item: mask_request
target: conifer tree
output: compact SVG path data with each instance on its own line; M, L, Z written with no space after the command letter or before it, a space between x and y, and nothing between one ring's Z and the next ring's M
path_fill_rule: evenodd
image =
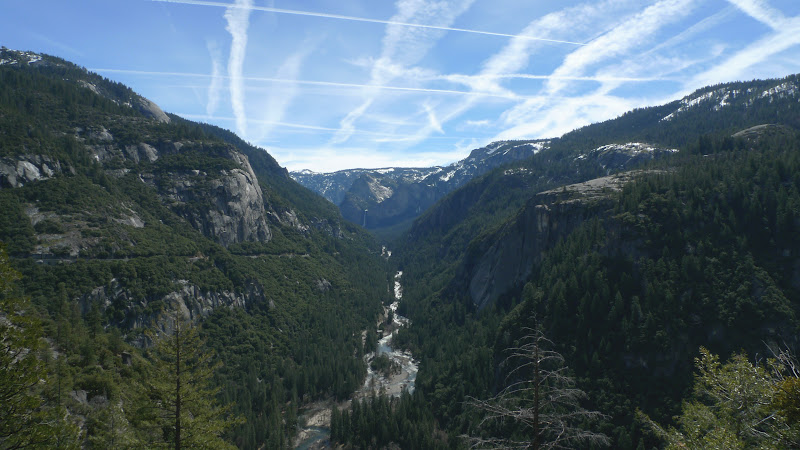
M78 429L66 420L66 412L60 407L54 407L45 403L40 391L48 378L45 362L37 354L43 347L40 323L32 313L30 303L27 298L17 296L14 292L14 283L20 276L10 265L4 246L0 245L0 449L52 446L57 444L62 448L77 448Z
M216 398L220 388L211 387L211 378L220 365L212 363L212 353L208 352L196 328L176 318L174 331L171 335L158 340L152 351L153 361L144 384L147 399L138 408L141 423L150 429L149 438L151 445L168 446L179 450L183 448L236 448L222 438L222 434L233 425L243 422L241 418L229 416L233 404L221 406Z
M789 388L797 383L799 373L795 359L786 350L776 354L776 358L768 360L766 364L751 363L744 354L736 354L723 364L718 356L701 347L701 355L696 361L698 372L694 387L694 399L684 402L681 415L677 419L679 428L663 427L642 413L638 415L668 444L667 449L694 448L798 448L800 444L800 428L793 413L797 408L798 395Z
M503 448L548 449L609 445L609 439L604 434L593 432L582 427L585 423L604 417L601 413L583 408L580 403L587 395L575 386L575 381L568 375L563 356L552 349L553 343L547 339L539 328L526 328L526 336L519 340L519 345L508 349L509 355L502 363L508 371L506 387L493 397L487 400L470 399L469 403L484 415L479 428L490 429L500 436L488 437L481 435L467 437L472 448Z

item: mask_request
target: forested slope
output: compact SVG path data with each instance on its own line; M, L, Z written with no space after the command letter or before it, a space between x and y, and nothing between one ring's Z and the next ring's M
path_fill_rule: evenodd
M294 433L298 408L308 401L329 397L344 398L361 384L366 370L360 332L373 324L387 294L388 270L379 245L367 234L342 219L335 207L298 184L262 149L253 147L227 131L167 114L129 89L58 58L3 49L0 59L0 212L0 240L10 252L12 266L21 273L16 296L29 297L57 356L47 364L55 387L47 388L47 402L66 405L72 421L82 424L84 442L107 448L107 442L88 439L103 435L109 405L133 401L124 396L139 383L150 360L137 355L152 339L147 332L170 335L179 321L188 320L200 325L206 351L223 364L213 378L222 402L235 404L232 412L247 419L226 434L229 441L246 448L287 446Z
M551 142L551 148L514 167L505 168L474 181L444 199L417 220L399 247L404 275L404 302L400 308L414 323L397 338L421 358L418 386L438 424L455 435L476 433L477 413L464 406L466 397L487 398L501 387L504 349L513 346L535 322L554 343L589 398L587 405L608 416L597 428L610 436L615 449L657 445L659 441L634 417L637 407L663 423L679 412L680 400L689 396L692 370L701 345L725 357L740 349L757 356L770 352L766 344L797 346L800 298L800 252L795 235L800 229L800 205L797 77L709 87L668 105L633 111L614 120L577 130ZM594 148L633 141L680 150L657 158L614 166L601 163Z

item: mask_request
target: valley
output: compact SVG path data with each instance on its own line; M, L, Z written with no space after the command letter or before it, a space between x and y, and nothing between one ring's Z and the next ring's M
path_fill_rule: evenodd
M393 347L392 339L399 329L409 325L408 319L395 313L402 296L402 286L400 282L402 271L395 274L394 287L395 301L385 309L384 318L392 321L382 320L377 326L385 328L387 334L379 339L376 350L363 356L368 366L367 375L363 386L354 393L351 399L344 402L325 401L309 405L300 418L301 425L294 444L295 448L302 449L314 448L330 444L331 422L331 408L348 409L354 401L363 401L378 396L400 397L403 393L414 394L416 376L419 369L418 364L409 352ZM374 369L371 363L381 357L387 357L389 363L388 370Z
M3 48L0 56L0 330L9 351L0 354L0 388L23 393L13 400L32 411L21 418L8 409L0 417L0 446L89 448L173 446L182 436L200 448L467 448L470 443L557 439L536 422L505 419L524 417L533 398L536 413L556 415L575 436L567 447L587 448L580 435L622 450L690 444L699 449L724 435L725 446L791 448L800 442L796 361L800 323L800 81L798 76L708 86L666 104L639 109L547 139L498 141L471 150L468 157L449 165L415 168L354 169L328 173L285 170L268 152L217 126L194 122L164 111L132 90L60 58ZM559 392L542 373L559 374L558 381L585 394L557 407L536 392L513 389L533 381ZM749 423L727 414L724 397L702 383L750 394ZM17 419L30 433L7 432L3 426ZM756 374L747 386L736 385L743 372ZM18 390L19 373L36 379ZM586 420L572 421L567 412L575 410Z

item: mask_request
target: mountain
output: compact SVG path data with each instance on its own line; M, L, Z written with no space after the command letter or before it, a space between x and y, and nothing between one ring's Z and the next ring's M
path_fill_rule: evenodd
M39 315L58 361L49 358L50 371L58 371L61 396L47 392L90 437L102 432L109 405L127 402L148 366L146 348L155 335L171 333L177 320L187 319L202 327L207 351L226 367L214 378L221 395L247 421L233 430L229 440L246 448L286 446L294 434L298 408L309 401L332 397L345 398L360 386L366 371L360 332L373 326L388 295L389 272L380 247L366 232L342 219L335 206L293 181L265 150L247 144L227 130L174 117L128 88L54 56L0 49L0 239L20 274L20 294L29 297Z
M667 423L690 392L694 357L702 346L725 358L736 350L761 355L772 345L797 347L800 306L800 249L795 238L800 226L800 79L795 75L782 79L731 83L704 88L670 104L631 111L616 119L585 127L551 140L547 150L469 181L422 214L394 245L404 275L404 300L397 312L409 317L413 324L395 339L421 360L417 386L439 426L464 433L477 418L464 404L466 398L488 398L503 381L504 349L513 348L531 327L540 327L565 358L580 387L588 392L587 404L608 416L598 427L612 438L614 448L652 447L660 444L635 416L636 408Z
M662 445L636 411L667 424L692 397L693 360L703 347L725 359L736 351L759 356L776 347L800 346L800 80L798 76L709 86L665 105L642 109L547 140L493 143L452 166L423 169L352 170L313 178L338 205L302 186L263 149L247 144L229 131L170 115L128 88L56 57L0 49L0 243L0 330L26 323L24 359L42 367L29 390L63 427L44 437L57 446L72 428L82 432L74 446L107 448L126 441L153 447L170 438L170 428L150 427L152 398L144 391L153 369L172 370L154 351L153 343L174 332L179 319L194 324L204 342L192 350L218 364L207 374L219 403L230 405L230 415L245 418L221 437L241 448L288 448L308 405L318 412L311 424L324 423L328 407L337 445L396 448L398 443L457 449L483 419L469 404L495 395L509 379L509 349L519 349L531 329L539 329L568 366L568 374L587 395L580 405L604 413L600 421L582 424L607 435L616 449L652 448ZM379 342L378 330L393 330L395 313L408 318L391 341L413 365L414 393L347 402L368 376L367 356ZM392 257L358 223L384 231L410 226L391 244ZM506 422L489 432L526 439L526 431ZM397 309L388 308L394 290L403 294ZM0 359L1 372L19 359Z
M800 128L800 122L797 114L800 80L796 74L780 80L757 80L749 83L739 82L703 88L681 99L659 106L633 110L613 120L587 126L551 140L549 148L530 158L480 177L453 193L421 216L406 234L401 247L421 241L437 241L445 236L476 236L508 219L535 194L556 187L585 181L646 164L651 159L674 153L675 149L683 149L688 152L700 152L699 147L707 147L712 139L721 139L724 146L733 146L734 134L753 127L762 126L792 130ZM450 245L445 241L437 244L459 256L465 245ZM649 153L648 148L660 149Z
M798 96L796 76L782 80L768 80L745 83L732 83L704 88L680 100L661 106L631 111L617 120L598 126L589 126L578 132L549 140L495 142L483 148L476 149L465 159L444 167L412 168L351 169L328 173L317 173L306 170L291 173L292 178L336 204L346 219L390 237L395 236L433 204L467 182L500 166L527 159L544 149L571 149L586 152L593 148L598 152L606 152L606 166L610 169L627 164L625 155L634 149L618 147L627 143L656 143L665 149L689 144L687 138L705 133L707 128L724 129L732 133L737 131L735 124L743 123L740 115L746 110L750 124L786 121L778 118L780 108L763 108L765 104L790 102Z
M548 140L529 141L502 141L492 143L482 148L474 149L467 158L447 166L419 168L350 169L329 173L317 173L307 170L290 173L295 180L339 206L343 217L368 229L376 230L387 229L395 232L406 225L438 200L470 180L502 165L527 158L548 147Z

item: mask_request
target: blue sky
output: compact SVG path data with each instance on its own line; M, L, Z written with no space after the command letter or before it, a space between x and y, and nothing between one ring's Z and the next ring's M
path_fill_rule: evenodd
M0 0L0 45L57 55L129 86L171 113L231 129L247 140L268 150L284 167L328 171L357 167L424 166L449 163L467 156L469 151L495 140L555 137L586 124L613 118L632 108L665 103L706 85L729 81L779 77L800 72L800 0L587 0L583 1L491 0L302 0Z

